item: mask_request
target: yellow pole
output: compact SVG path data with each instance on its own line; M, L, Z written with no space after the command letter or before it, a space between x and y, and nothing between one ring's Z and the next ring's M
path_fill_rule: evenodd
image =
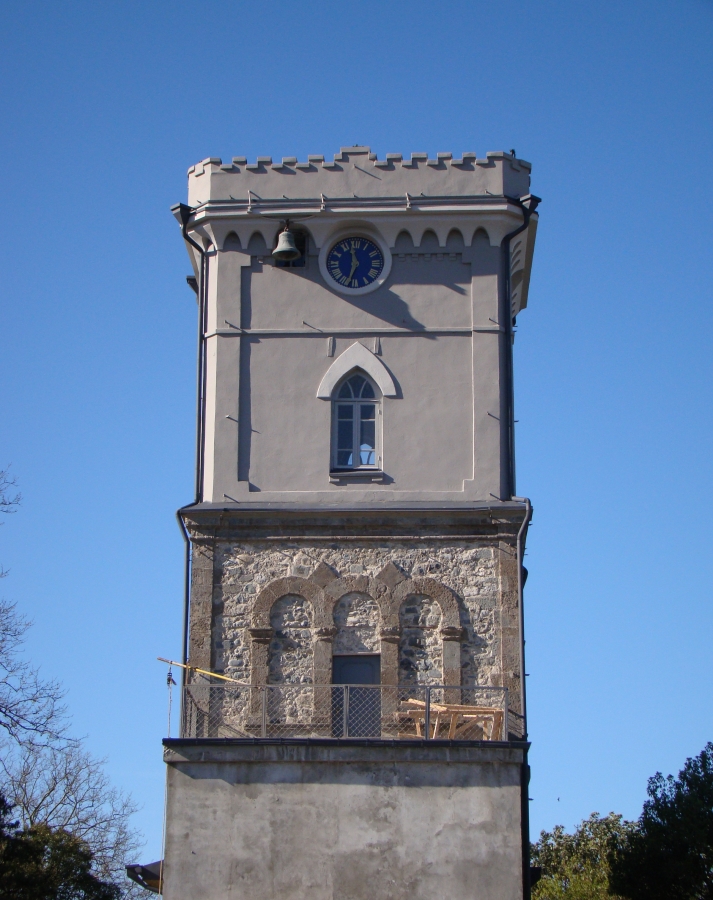
M241 682L226 676L196 667L160 657L156 659L173 666L177 666L192 671L222 680L244 686L252 686L247 683Z

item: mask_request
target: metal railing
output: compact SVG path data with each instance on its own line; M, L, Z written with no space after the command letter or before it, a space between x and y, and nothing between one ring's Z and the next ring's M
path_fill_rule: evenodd
M286 738L472 740L508 740L508 693L506 688L481 686L469 687L436 685L425 686L276 684L257 686L209 683L206 679L185 686L181 734L185 738Z

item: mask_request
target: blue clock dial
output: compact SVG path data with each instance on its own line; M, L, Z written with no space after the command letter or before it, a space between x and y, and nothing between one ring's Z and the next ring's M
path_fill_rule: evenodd
M379 278L384 268L384 259L383 254L377 244L367 238L359 237L349 237L341 240L333 246L328 255L326 261L327 270L332 278L343 288L352 289L362 288L370 285Z

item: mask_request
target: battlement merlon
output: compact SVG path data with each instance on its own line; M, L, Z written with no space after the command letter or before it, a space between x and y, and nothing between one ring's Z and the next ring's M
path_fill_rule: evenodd
M207 158L189 169L189 204L194 207L214 201L251 201L257 205L262 200L299 200L341 198L394 198L407 196L458 197L486 195L519 197L529 193L531 164L505 152L488 152L485 158L478 158L475 153L465 153L458 159L450 153L439 153L432 159L425 153L413 153L410 158L390 153L381 161L367 146L344 147L331 163L318 155L311 155L302 163L295 157L283 157L281 161L273 161L271 157L257 157L256 162L248 162L246 157L235 157L225 165L219 157Z

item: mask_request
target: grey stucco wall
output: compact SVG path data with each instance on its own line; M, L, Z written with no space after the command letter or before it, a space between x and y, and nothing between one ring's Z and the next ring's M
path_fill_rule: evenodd
M522 851L520 825L520 749L470 747L312 747L305 745L189 746L173 741L165 752L169 770L164 897L168 900L388 900L473 900L516 900L522 897Z
M499 321L503 274L500 241L522 221L522 214L504 195L519 196L529 187L529 165L502 153L476 157L402 160L392 155L382 166L366 148L349 148L334 167L315 159L307 166L235 163L224 167L210 161L191 170L191 202L208 201L194 214L194 234L208 250L207 370L204 499L210 502L263 500L332 505L392 497L404 500L486 500L503 497L506 478L506 386L502 384L504 324ZM369 483L330 479L331 403L316 396L319 383L333 361L355 341L376 353L397 384L397 395L383 400L383 480ZM360 296L341 293L320 271L319 252L345 230L377 235L391 261L391 272L381 287ZM277 268L271 256L280 218L258 213L259 203L285 203L285 198L321 197L319 210L298 215L296 225L307 233L308 251L304 268ZM511 282L516 292L527 293L535 220L510 254ZM329 207L328 198L349 198L350 209ZM396 194L408 199L407 209L394 208ZM248 190L256 192L246 204L240 199ZM364 166L373 167L375 178L364 174Z
M250 463L241 465L240 473L248 478L251 492L291 495L297 492L353 493L363 485L330 486L331 402L316 398L317 387L333 360L325 355L325 338L294 338L273 336L243 340L244 376L241 383L240 458ZM381 495L401 491L438 491L459 493L465 480L474 478L473 443L472 347L470 337L441 335L431 340L413 336L381 338L381 357L396 379L402 396L383 400L383 467L389 482L371 486ZM478 407L490 400L497 410L497 392L484 390L479 394ZM483 461L480 473L487 469L498 479L499 474ZM355 341L340 340L337 353Z

